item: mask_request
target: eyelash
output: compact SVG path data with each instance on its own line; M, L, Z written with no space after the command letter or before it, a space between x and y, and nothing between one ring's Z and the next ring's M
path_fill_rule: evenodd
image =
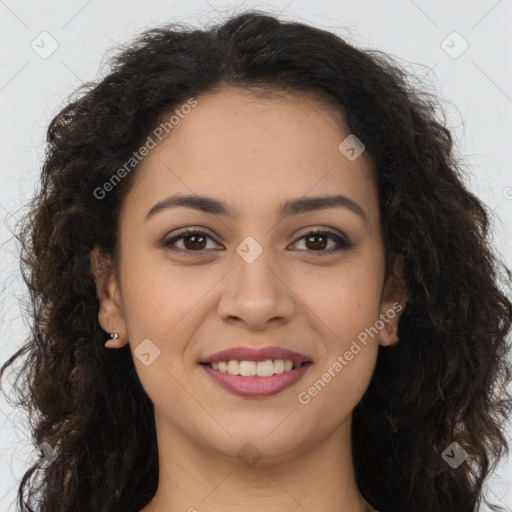
M322 230L311 230L297 239L297 242L311 236L318 235L322 235L326 236L337 243L339 247L328 251L322 250L315 251L311 250L305 252L311 252L316 253L321 256L336 253L340 251L349 249L353 246L347 239L330 231ZM214 239L206 232L193 228L186 228L175 236L161 243L164 248L173 252L189 253L195 253L202 254L208 251L208 249L206 249L195 251L175 248L171 246L178 241L192 236L203 235L212 240Z

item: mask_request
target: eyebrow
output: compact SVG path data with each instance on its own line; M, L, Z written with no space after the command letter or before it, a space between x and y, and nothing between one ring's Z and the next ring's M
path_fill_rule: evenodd
M306 197L288 200L280 205L278 212L279 219L299 214L336 207L340 207L345 208L361 217L367 223L369 223L368 217L361 206L351 199L343 195L327 195L329 196ZM158 213L171 208L184 207L194 209L206 213L217 215L222 215L234 218L238 216L239 212L231 206L217 199L208 196L200 195L185 195L178 194L169 197L155 204L148 212L145 217L146 221Z

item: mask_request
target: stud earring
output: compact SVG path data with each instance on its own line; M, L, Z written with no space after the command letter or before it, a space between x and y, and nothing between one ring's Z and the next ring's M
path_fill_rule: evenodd
M105 347L110 348L117 348L116 346L111 344L112 341L119 339L119 334L117 333L110 333L110 339L105 342Z

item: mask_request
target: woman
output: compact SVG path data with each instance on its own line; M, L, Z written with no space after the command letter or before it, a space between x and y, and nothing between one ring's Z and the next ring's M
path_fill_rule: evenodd
M267 14L250 10L206 31L172 25L147 31L115 57L110 73L99 84L92 84L56 116L48 129L48 153L42 172L42 187L18 236L23 244L24 277L32 293L33 332L26 345L5 363L2 372L16 359L25 355L19 398L37 414L33 436L55 456L29 469L20 485L18 502L23 511L31 510L37 494L43 511L295 511L466 512L479 510L484 482L507 446L501 427L510 408L507 334L512 323L512 305L500 287L500 265L487 239L488 215L485 206L463 185L462 168L452 152L452 135L436 117L436 100L410 86L402 69L383 54L356 49L335 35L300 23L282 22Z

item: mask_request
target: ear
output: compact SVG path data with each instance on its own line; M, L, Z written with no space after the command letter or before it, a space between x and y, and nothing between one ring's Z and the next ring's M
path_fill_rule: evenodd
M384 286L381 302L380 317L384 325L382 329L379 329L379 344L385 346L395 345L398 341L398 326L400 317L405 309L408 298L405 282L403 275L403 257L398 257L395 261L395 265L388 277Z
M96 282L96 288L100 306L98 314L98 320L102 328L108 333L117 333L119 337L116 339L110 339L104 344L108 348L120 348L124 346L128 343L128 337L120 295L119 283L117 281L112 263L110 258L102 253L97 245L90 253L90 270Z

